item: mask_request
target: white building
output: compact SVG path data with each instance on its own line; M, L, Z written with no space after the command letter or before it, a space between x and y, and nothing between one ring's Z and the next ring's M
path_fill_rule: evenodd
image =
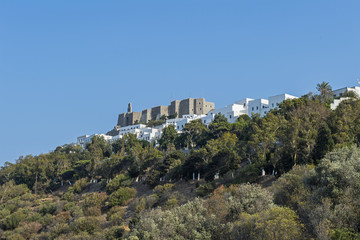
M221 108L210 111L207 115L198 115L194 114L184 115L182 118L168 119L163 125L155 127L148 127L143 124L138 124L119 128L119 133L115 136L110 136L103 134L84 135L77 138L77 143L81 145L84 148L91 140L95 135L102 136L111 143L122 138L127 134L135 134L138 139L149 141L149 142L158 140L161 136L163 128L172 124L178 132L181 132L187 123L200 118L204 124L209 125L214 119L216 115L220 113L225 116L230 123L234 123L239 116L246 114L251 117L254 114L258 114L262 117L266 115L271 109L278 107L280 103L287 99L293 99L298 97L287 94L281 94L279 95L273 96L266 99L255 99L247 98L237 101L234 103Z
M188 123L192 121L206 116L207 115L199 115L193 114L189 114L187 115L183 115L183 117L182 118L170 119L166 120L165 126L164 127L169 125L173 125L178 132L182 131L186 123Z
M268 114L269 108L269 100L265 99L256 99L254 100L249 102L247 107L248 113L247 113L250 117L255 114L259 114L261 116L265 116L267 112Z
M333 110L334 110L338 107L341 102L345 100L350 99L349 97L341 97L347 92L353 92L358 96L360 96L360 87L354 86L356 87L346 87L339 89L333 91L333 97L335 98L333 102L333 103L330 104L330 108Z
M216 114L220 113L225 116L230 123L234 123L239 116L245 114L251 117L254 114L258 114L262 117L266 115L270 110L275 108L279 106L284 100L298 98L288 94L279 94L281 95L272 96L267 99L255 99L247 98L237 101L233 104L226 106L222 108L211 111L206 116L202 118L204 124L209 125L213 120Z
M295 99L298 97L287 94L279 94L281 95L276 95L268 98L269 102L269 108L270 110L278 107L280 103L281 103L286 100L291 99Z
M77 138L77 144L81 145L84 148L87 146L85 145L91 142L93 137L96 136L100 136L104 137L104 139L108 141L111 140L112 137L104 134L94 134L90 135L84 135Z
M129 126L119 128L119 134L111 138L110 142L114 142L119 139L123 138L125 135L130 134L135 134L138 139L142 140L146 140L150 142L155 139L159 138L161 134L161 128L155 128L147 127L146 125L142 124L138 124Z
M234 123L236 121L237 117L243 114L247 114L247 109L242 102L237 103L236 101L236 103L228 105L222 108L216 109L209 112L207 116L203 117L202 118L204 124L209 125L213 120L215 116L216 115L220 113L225 116L230 123Z
M354 86L356 87L346 87L339 89L333 91L333 97L336 98L341 97L345 94L343 93L349 92L353 92L357 94L359 97L360 95L360 87Z

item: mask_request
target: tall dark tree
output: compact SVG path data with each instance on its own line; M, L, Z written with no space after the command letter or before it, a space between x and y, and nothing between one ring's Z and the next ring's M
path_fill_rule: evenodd
M316 139L316 141L313 152L313 159L317 162L325 156L325 154L329 152L333 149L334 143L332 136L331 131L326 123L322 123L319 129L318 135Z
M224 134L226 132L230 131L231 127L231 125L223 114L219 113L220 114L216 114L213 121L212 122L209 126L209 128L211 135L212 138L218 138Z
M170 143L174 144L175 142L176 137L177 139L178 134L174 126L173 125L169 125L162 130L162 134L160 139L159 140L159 144L161 148L162 149L167 150L168 146Z

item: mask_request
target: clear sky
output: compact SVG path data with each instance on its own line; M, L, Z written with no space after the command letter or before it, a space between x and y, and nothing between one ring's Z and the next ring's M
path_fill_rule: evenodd
M0 2L0 166L6 161L13 162L21 155L46 153L63 144L74 142L79 135L108 132L116 123L118 114L125 111L128 102L132 102L134 112L157 105L168 105L171 100L192 97L203 97L221 107L245 97L258 98L284 93L300 96L315 90L316 84L322 81L330 82L333 88L356 85L356 78L360 76L360 1L307 0L303 1L231 0L191 0L171 1L167 0L121 1L22 1L12 0Z

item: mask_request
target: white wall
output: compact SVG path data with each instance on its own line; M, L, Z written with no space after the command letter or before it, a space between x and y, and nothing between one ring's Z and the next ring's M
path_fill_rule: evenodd
M333 96L336 97L340 97L347 91L351 92L351 91L356 93L359 97L360 95L360 87L354 86L356 87L347 87L339 89L333 91Z

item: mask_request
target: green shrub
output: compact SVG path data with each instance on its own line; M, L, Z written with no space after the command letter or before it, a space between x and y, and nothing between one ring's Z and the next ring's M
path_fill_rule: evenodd
M55 216L48 214L47 214L43 216L42 217L39 221L44 227L50 225L53 221L55 217Z
M88 181L87 178L82 178L78 180L74 183L73 187L74 189L75 194L76 193L80 193L83 189L84 190L87 185L88 185Z
M14 229L18 226L21 221L25 219L27 215L26 216L26 211L22 210L20 210L16 212L9 215L3 219L2 220L0 223L0 227L5 230L9 230Z
M156 186L153 191L158 195L160 196L166 192L173 190L174 190L175 187L174 184L172 184L166 183L168 184L160 185Z
M118 205L122 206L126 204L127 201L136 196L136 190L133 188L125 187L121 187L116 191L111 194L109 199L110 203L111 206L115 206Z
M19 233L15 233L10 231L6 231L8 232L5 232L4 237L4 239L11 240L25 240L25 238Z
M112 193L117 190L121 187L129 187L131 184L131 178L128 176L124 174L119 174L106 185L106 190L108 193Z
M52 236L47 235L42 238L38 238L41 239L57 239L61 234L65 234L69 232L70 232L70 228L68 224L66 223L57 223L52 226L48 228L49 234ZM41 233L44 234L44 232ZM63 238L58 238L61 239Z
M215 188L215 184L212 182L208 182L210 183L206 183L200 186L196 189L196 193L200 196L203 197L211 193Z
M303 239L303 228L304 226L300 223L298 215L292 210L288 208L284 207L274 207L269 209L255 214L251 214L243 213L240 216L240 220L235 223L232 233L234 239L254 240L261 239L279 239L286 240L299 239Z
M56 212L57 208L55 203L49 202L45 202L41 204L38 209L38 212L42 214L42 215L49 214L53 215Z
M32 222L38 221L39 222L42 218L42 214L41 214L37 212L32 212L31 216L28 216L27 221Z
M82 207L85 215L88 216L97 216L101 215L101 207L107 197L105 193L93 193L86 195Z
M8 209L4 207L4 208L0 210L0 219L2 219L11 214L11 211Z
M123 236L125 232L124 228L120 226L114 226L112 227L107 231L105 235L107 240L113 240L122 239Z
M254 182L259 175L260 177L261 171L261 166L260 166L256 164L249 164L251 165L247 165L239 170L236 174L234 183L243 183Z
M176 198L171 198L169 199L165 202L165 203L163 207L164 210L168 210L173 208L177 206L178 206L178 202Z
M92 234L95 232L100 231L100 226L97 218L93 217L81 217L75 221L71 226L71 229L76 233L82 232L86 232L90 234Z
M124 214L125 216L125 211L123 207L117 206L113 206L107 214L107 220L111 222L114 225L120 225L123 219Z
M73 187L69 187L67 192L64 194L63 193L62 199L68 201L73 201L75 200L74 189Z
M337 229L333 230L333 233L331 239L335 240L342 239L347 240L347 239L351 240L360 239L360 234L355 232L353 229L345 228L341 228L343 229Z

